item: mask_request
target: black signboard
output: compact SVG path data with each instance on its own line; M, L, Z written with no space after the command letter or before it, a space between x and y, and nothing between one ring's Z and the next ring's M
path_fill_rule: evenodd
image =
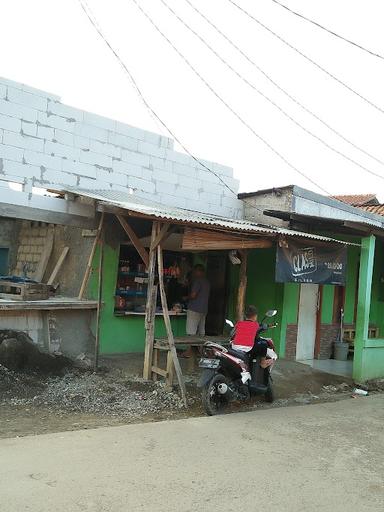
M286 282L309 283L322 284L345 285L346 277L347 255L347 248L341 244L319 245L312 245L311 243L294 240L289 240L277 247L276 268L276 282Z

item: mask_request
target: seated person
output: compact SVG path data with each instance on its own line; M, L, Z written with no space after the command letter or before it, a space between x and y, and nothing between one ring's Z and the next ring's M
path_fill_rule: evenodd
M233 349L243 352L248 353L251 359L258 357L260 357L260 364L262 367L269 366L266 363L266 358L268 346L264 340L257 340L257 334L260 328L260 326L257 320L258 314L256 307L250 304L246 309L245 316L245 320L237 322L231 344Z

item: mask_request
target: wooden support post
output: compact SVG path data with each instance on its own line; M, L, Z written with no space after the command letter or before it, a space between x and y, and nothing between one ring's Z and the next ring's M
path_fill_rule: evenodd
M152 366L153 352L156 308L157 292L157 285L155 284L156 262L156 250L153 246L159 230L159 226L157 222L153 222L152 226L151 245L149 254L148 273L147 301L146 304L145 327L146 334L145 343L144 365L143 372L143 379L150 380L152 376Z
M80 289L78 297L79 300L83 299L84 294L88 283L88 281L92 267L92 264L96 248L100 238L101 233L104 220L104 212L102 212L99 223L95 239L94 240L91 251L88 261L86 269Z
M117 214L117 217L124 230L139 254L145 265L148 269L149 263L149 257L148 253L138 237L126 220L123 216Z
M57 276L69 251L69 247L64 247L62 252L56 264L54 269L51 274L46 284L53 285L55 280Z
M100 321L102 305L103 281L103 275L104 253L104 239L102 231L99 238L99 258L98 281L98 297L97 310L96 327L95 346L94 365L94 369L97 370L98 366L99 356L100 334Z
M246 291L247 285L247 265L248 253L245 249L241 251L239 251L241 255L241 260L239 280L238 295L237 299L236 312L236 320L239 321L243 320L244 316L245 304Z
M168 308L164 285L163 268L163 257L161 245L160 244L157 248L158 265L159 281L159 286L164 320L166 328L170 350L173 359L173 363L177 377L181 392L182 397L185 407L187 407L186 389L179 360L178 360L170 318Z

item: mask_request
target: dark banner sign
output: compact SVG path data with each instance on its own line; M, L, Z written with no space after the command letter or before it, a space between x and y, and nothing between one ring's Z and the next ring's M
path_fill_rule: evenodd
M347 255L347 247L340 245L329 245L319 246L306 242L302 242L295 240L288 240L286 246L277 246L276 269L276 282L286 282L309 283L322 284L345 285L346 277Z

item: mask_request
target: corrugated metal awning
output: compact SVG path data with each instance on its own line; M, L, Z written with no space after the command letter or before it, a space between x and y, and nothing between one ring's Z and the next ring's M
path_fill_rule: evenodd
M315 240L330 243L337 243L347 245L358 245L324 236L255 223L244 220L235 220L215 215L198 212L147 201L141 198L137 198L132 194L121 192L102 190L90 190L78 189L66 187L62 192L69 192L77 195L94 199L102 206L119 208L125 210L133 215L136 214L152 219L156 219L164 221L171 221L187 225L193 225L203 227L207 229L228 230L234 232L252 235L264 235L273 237L282 236Z

